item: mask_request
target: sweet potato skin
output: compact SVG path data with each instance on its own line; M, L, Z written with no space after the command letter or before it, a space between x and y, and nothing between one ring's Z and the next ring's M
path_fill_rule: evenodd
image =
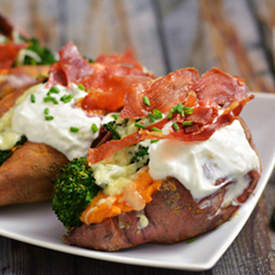
M93 249L107 251L114 251L134 247L141 244L148 243L175 243L185 240L212 230L221 224L229 220L238 209L239 205L231 205L223 208L222 205L228 184L215 193L198 202L194 200L190 192L179 182L173 178L168 178L162 185L160 190L154 193L152 202L147 205L142 213L146 216L149 222L148 226L141 228L139 222L139 218L140 212L135 211L123 213L116 217L107 219L100 224L83 225L70 231L64 236L64 240L67 244ZM249 185L237 199L240 204L245 202L255 188L260 177L261 169L259 171L255 170L250 171L247 175L251 179ZM254 150L256 151L249 129L243 120L239 118L246 134L247 139Z
M59 170L68 160L63 154L44 144L27 142L15 151L10 158L3 163L0 167L0 206L23 203L27 203L45 201L51 198L53 191L53 187L56 176Z
M218 192L206 198L199 202L194 201L189 191L175 179L169 178L162 184L161 189L154 194L152 202L147 205L143 212L134 211L123 213L119 216L107 219L100 224L84 225L74 229L64 237L65 242L69 244L92 249L108 251L115 251L136 246L145 243L176 243L212 230L229 219L236 211L240 207L231 205L225 208L221 208L225 192L225 188L220 189ZM254 189L259 178L259 174L255 169L250 173L251 181L249 186L242 195L240 199L244 202ZM144 213L149 222L148 226L141 228L139 222L139 214Z

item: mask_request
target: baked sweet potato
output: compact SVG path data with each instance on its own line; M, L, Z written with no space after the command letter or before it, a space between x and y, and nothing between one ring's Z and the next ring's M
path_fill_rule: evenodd
M132 247L146 243L175 243L201 234L211 230L230 219L234 213L238 210L239 205L222 206L227 186L232 183L229 183L213 194L197 202L193 198L190 192L179 182L173 178L168 178L161 186L160 190L154 193L152 202L146 205L145 209L142 211L125 212L115 217L106 219L101 223L88 225L84 224L71 230L64 238L65 242L71 245L106 251L114 251ZM250 177L250 182L248 186L237 199L240 204L245 202L256 186L260 176L260 171L252 170L246 175ZM246 134L248 141L255 150L249 130L241 118L240 120Z

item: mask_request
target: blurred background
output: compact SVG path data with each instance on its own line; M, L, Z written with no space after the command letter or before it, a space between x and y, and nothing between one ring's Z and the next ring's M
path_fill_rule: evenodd
M93 59L101 53L107 54L124 51L126 47L132 47L139 61L159 76L182 67L193 66L204 72L213 66L217 66L226 71L245 78L251 90L270 92L274 91L275 69L274 61L275 21L275 0L269 0L142 0L11 0L0 0L0 9L3 14L9 16L12 21L40 40L53 50L57 50L69 40L73 40L78 46L82 54Z

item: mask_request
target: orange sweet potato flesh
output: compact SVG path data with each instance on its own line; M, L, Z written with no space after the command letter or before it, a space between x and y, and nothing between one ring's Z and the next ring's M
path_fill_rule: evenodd
M37 143L27 142L15 151L9 159L4 162L0 168L0 206L23 203L27 203L45 201L51 198L53 191L53 185L59 170L69 160L61 153L47 145Z

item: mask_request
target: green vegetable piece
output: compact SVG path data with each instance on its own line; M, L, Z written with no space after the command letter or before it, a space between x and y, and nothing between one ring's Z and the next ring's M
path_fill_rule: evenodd
M54 86L48 91L47 95L54 94L59 94L60 92L60 90L55 86Z
M156 143L160 140L155 139L157 140L151 140L150 144L151 142L151 144Z
M108 131L112 133L112 139L113 139L117 140L121 138L119 133L117 132L116 127L115 121L112 121L108 123L103 125L104 128Z
M73 126L71 127L70 128L70 132L76 133L79 132L79 128Z
M98 132L98 128L96 124L94 122L91 126L91 129L93 133L94 133Z
M49 114L49 108L45 108L44 110L44 114L47 115Z
M64 95L59 99L64 103L68 103L73 99L73 95L69 94L68 95Z
M189 115L193 113L194 109L192 107L188 107L184 106L184 113L187 115Z
M50 115L46 115L45 118L45 120L50 121L54 119L54 117Z
M55 98L51 96L47 96L43 98L43 101L46 102L51 102L55 104L59 104L56 98Z
M149 113L148 116L150 122L153 123L156 121L156 120L153 114L151 113Z
M156 127L152 127L152 129L153 131L162 132L162 130Z
M175 112L180 114L181 113L183 112L184 108L184 106L180 103L176 105L175 108Z
M148 97L146 96L144 96L143 99L145 105L150 106L150 101Z
M63 167L58 175L57 180L55 184L53 200L53 209L57 216L59 220L63 223L65 227L69 228L73 227L77 227L81 225L80 217L82 213L97 194L100 189L100 187L96 184L92 168L89 166L86 157L81 157L83 158L75 159Z
M110 115L116 120L120 117L120 113L116 113L114 114Z
M83 84L81 83L79 83L78 86L79 89L83 91L85 90L85 88Z
M33 94L31 94L30 98L32 103L35 103L36 101L35 95Z
M146 127L144 125L139 123L135 123L135 126L138 128L144 129Z
M182 124L184 126L189 126L193 125L193 121L183 121Z
M175 121L172 125L173 129L176 131L180 130L179 129L179 126L178 125Z
M29 50L34 52L40 57L40 61L38 61L32 57L30 56L25 56L23 63L23 65L50 65L56 62L57 61L54 56L54 55L48 48L41 46L38 40L34 38L28 39L24 39L23 37L25 43L26 42L30 45L26 48Z
M145 146L139 145L137 150L134 155L131 159L130 163L134 163L139 162L150 154L148 152L149 148ZM149 162L149 158L147 163L147 161L146 160L146 164Z
M153 109L153 111L152 111L155 118L157 119L161 119L162 117L162 113L157 109Z

